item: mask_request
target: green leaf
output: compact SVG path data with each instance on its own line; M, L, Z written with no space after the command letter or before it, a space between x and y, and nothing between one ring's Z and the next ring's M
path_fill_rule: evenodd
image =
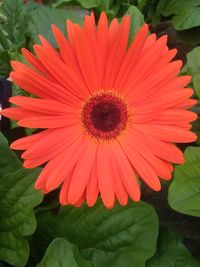
M144 17L142 13L140 11L136 6L131 5L128 9L126 13L128 15L130 15L131 21L130 30L129 39L129 43L130 43L137 32L144 23Z
M176 166L174 175L174 179L169 188L168 202L173 209L179 212L186 214L200 217L200 147L188 147L185 152L186 163L181 166Z
M21 163L14 152L9 148L8 143L6 139L2 133L0 133L0 152L1 156L0 163L0 178L1 180L3 176L8 173L13 172L22 167L22 165Z
M66 29L66 20L69 19L76 23L81 24L82 24L84 16L88 14L88 12L80 8L76 7L77 8L68 7L64 9L55 9L48 7L43 6L40 8L36 9L31 12L31 21L29 26L32 37L34 42L39 42L38 34L40 34L46 38L49 42L55 46L57 46L51 29L51 24L55 24L56 25L64 32L66 32L65 27Z
M4 50L5 51L0 51L0 78L3 78L8 77L9 74L11 69L10 62L10 58L8 52Z
M100 11L103 11L107 12L108 16L109 14L109 13L113 15L115 15L115 14L114 10L112 10L110 9L112 1L113 0L98 0L98 6Z
M24 169L20 169L13 173L5 175L1 180L0 187L0 212L1 216L0 225L0 259L5 261L12 265L21 267L25 265L27 261L29 254L29 244L23 237L31 234L35 231L36 227L36 221L34 215L33 208L37 205L41 203L42 199L42 195L40 192L33 190L33 184L40 171L39 169L26 170Z
M92 261L95 265L95 267L120 267L124 266L139 267L145 267L145 261L154 254L158 229L158 221L157 216L153 208L148 204L143 202L137 203L129 203L126 207L122 207L118 204L111 210L106 209L102 204L100 200L93 208L88 208L85 204L80 208L65 207L61 208L58 214L54 214L51 212L42 212L38 214L38 227L34 240L35 246L39 249L38 253L43 249L38 247L38 243L44 244L48 245L51 240L57 237L62 237L77 245L81 256L87 260Z
M29 16L26 7L24 4L23 0L4 0L2 5L0 7L0 67L1 65L0 74L1 77L8 77L11 70L10 60L13 59L12 55L18 53L22 47L26 45L27 38L27 32Z
M195 76L194 74L193 81L194 87L196 92L199 98L200 96L200 74L196 74Z
M165 10L166 10L168 5L169 5L169 0L158 0L157 8L157 12L161 14L164 14Z
M62 238L55 238L51 243L47 249L47 250L42 260L36 267L55 267L59 266L68 267L91 267L95 266L93 264L88 262L83 259L78 255L78 251L76 247L68 241Z
M181 238L177 236L173 233L163 228L162 228L159 234L158 242L157 247L157 251L155 255L149 260L148 259L146 267L196 267L200 267L200 262L193 258L190 252L185 247L182 242Z
M192 131L196 134L197 138L198 139L194 142L200 145L200 120L198 116L198 119L196 121L192 122ZM193 107L193 112L195 108L196 113L200 116L200 106L198 106L194 108Z
M3 49L5 50L9 49L9 43L6 36L1 28L0 29L0 43Z
M100 0L77 0L74 2L76 2L82 6L83 8L88 9L93 8L98 6L98 2L102 1ZM73 0L59 0L51 6L56 7L57 7L66 3L70 3L74 1Z
M70 4L74 3L74 2L78 4L84 8L86 9L97 8L101 11L108 11L109 9L111 0L74 0L59 0L51 6L54 7L59 7L69 3Z
M1 12L6 18L6 22L2 24L0 24L1 28L7 33L7 39L9 39L11 48L12 47L19 47L23 45L27 31L28 20L29 18L26 11L26 7L23 2L23 0L14 0L16 1L10 0L4 0L3 4L0 10L0 14Z
M200 47L197 47L192 50L192 51L187 54L187 62L183 68L182 71L183 74L188 74L193 76L193 80L192 80L194 88L198 96L200 96Z
M200 47L197 47L192 50L192 51L187 54L187 65L190 70L191 70L192 74L197 74L199 73L200 75Z
M165 0L161 0L159 4L161 11L164 16L168 16L173 15L172 22L176 30L182 30L189 29L195 27L200 26L200 15L199 17L200 9L200 1L198 0L189 0L191 1L185 0L170 0L172 1Z

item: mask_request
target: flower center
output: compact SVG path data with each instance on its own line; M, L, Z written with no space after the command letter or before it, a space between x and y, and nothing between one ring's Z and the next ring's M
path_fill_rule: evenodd
M97 140L109 141L117 138L127 129L129 116L128 111L127 105L123 97L111 91L99 91L92 95L84 102L82 107L81 114L82 124L85 131L91 136Z

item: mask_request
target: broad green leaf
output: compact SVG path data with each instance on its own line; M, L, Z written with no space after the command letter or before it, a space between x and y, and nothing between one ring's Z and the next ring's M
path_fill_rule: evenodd
M192 51L187 54L187 67L191 70L192 74L200 74L200 47L197 47L192 50Z
M61 238L55 238L51 243L47 249L47 250L42 260L36 267L57 267L61 266L66 267L92 267L95 266L91 263L86 261L79 256L77 248L75 246L65 239Z
M23 0L4 0L2 5L0 5L0 67L1 65L0 72L0 77L8 77L11 70L10 61L14 57L11 55L19 53L20 49L28 43L26 43L28 34L27 29L29 17L26 6Z
M33 208L37 205L42 201L42 195L40 192L33 190L33 184L35 180L39 173L39 169L26 170L24 169L19 169L19 170L10 174L5 175L1 180L0 187L0 212L1 216L0 225L0 260L3 260L14 266L19 267L24 266L27 261L29 254L29 246L27 241L23 237L31 234L35 231L36 227L36 221L34 215Z
M75 3L76 2L82 6L83 8L88 9L92 8L97 7L99 2L101 1L99 0L75 0ZM63 4L68 3L74 2L73 0L58 0L57 2L53 4L53 7L57 7Z
M108 15L109 13L113 15L115 14L114 10L112 10L110 9L112 1L113 0L98 0L99 5L99 9L100 11L104 11L107 12Z
M172 22L176 30L182 30L189 29L195 27L200 26L200 15L199 17L200 9L200 1L198 0L170 0L172 1L165 0L161 0L159 4L161 8L160 8L163 15L167 16L174 15L172 19Z
M157 6L157 10L158 12L163 14L167 8L167 7L169 4L169 0L159 0Z
M80 208L64 207L56 214L49 212L43 212L38 214L38 228L36 233L34 242L37 247L40 239L40 243L48 245L51 240L57 237L62 237L77 245L81 256L87 260L92 261L95 265L95 267L120 267L124 266L139 267L145 267L145 261L153 255L155 250L158 228L158 221L157 216L153 208L148 204L143 202L137 203L129 203L125 208L117 204L111 211L105 208L99 200L98 203L92 208L88 208L85 204ZM40 252L42 248L38 248Z
M32 37L34 42L39 42L38 34L40 34L46 38L49 42L55 46L56 46L56 43L51 29L51 25L54 24L58 26L63 32L66 32L66 20L69 19L76 23L81 24L82 24L84 16L88 13L87 11L78 7L70 7L63 9L56 9L48 7L43 6L40 8L36 9L31 12L31 21L29 26Z
M8 173L13 172L22 167L22 165L21 163L14 152L9 148L8 143L6 139L2 133L0 133L0 156L1 154L0 163L0 178L1 180L3 176Z
M140 11L136 6L131 5L128 9L126 13L128 15L130 15L131 21L130 29L129 42L131 42L133 38L139 29L144 23L144 17L142 13Z
M177 236L173 233L163 228L160 232L159 235L156 254L149 260L147 262L146 267L196 267L200 267L200 262L193 258L191 254L183 244L181 238Z
M200 96L200 47L197 47L192 50L192 51L187 54L187 62L183 68L182 71L183 74L188 74L192 76L193 76L193 80L192 80L194 88L198 96Z
M179 212L186 214L200 217L200 147L188 147L185 152L186 163L181 166L176 166L174 175L174 179L169 188L168 202L173 209Z
M14 47L18 48L22 46L24 44L25 38L27 31L28 20L29 18L26 11L26 7L24 4L23 0L4 0L3 3L2 7L0 9L0 13L4 15L5 17L5 23L0 23L0 28L4 31L2 32L6 32L6 36L7 40L9 40L10 44L10 48L14 48Z
M67 3L71 3L75 2L80 5L84 8L86 9L97 8L101 11L108 11L109 9L111 0L74 0L59 0L51 6L55 7L59 7Z
M192 122L192 131L196 134L197 138L197 141L196 139L195 143L200 144L200 120L198 116L198 119L196 121ZM192 110L198 114L199 117L200 115L200 106L197 106L192 109Z
M199 98L200 96L200 71L199 74L194 75L193 80L194 87L196 92Z

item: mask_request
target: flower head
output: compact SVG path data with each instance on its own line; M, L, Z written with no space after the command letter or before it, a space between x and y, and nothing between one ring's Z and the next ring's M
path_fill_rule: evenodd
M156 192L161 189L160 179L169 180L173 169L173 163L180 164L184 162L183 154L174 143L192 142L197 138L190 130L190 122L196 119L196 114L187 110L195 104L195 100L189 99L194 91L189 88L184 88L190 80L189 76L177 77L182 64L180 60L171 62L176 53L175 49L169 50L166 45L167 37L163 36L157 39L155 34L148 35L148 26L144 24L134 38L130 46L128 47L130 16L125 16L120 24L115 18L108 27L107 16L103 12L96 27L94 15L86 16L82 27L67 20L67 28L68 38L53 24L52 28L59 50L55 49L40 35L41 44L34 45L35 56L25 49L21 50L28 63L12 62L14 70L10 75L14 82L36 98L17 96L10 98L10 102L17 106L3 110L3 115L18 121L19 126L45 129L34 135L19 139L10 145L13 149L26 150L22 155L25 168L32 168L46 163L35 184L35 188L47 193L61 185L60 198L60 203L64 205L69 204L79 206L86 200L89 206L94 206L99 193L106 207L112 208L117 198L121 205L126 205L128 197L136 201L140 201L140 187L138 177Z

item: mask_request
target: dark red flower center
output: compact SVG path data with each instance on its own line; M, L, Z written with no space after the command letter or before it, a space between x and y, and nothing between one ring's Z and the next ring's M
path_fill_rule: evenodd
M127 127L128 119L128 111L126 103L122 97L112 92L101 91L92 96L84 103L81 116L82 118L82 122L83 126L87 133L93 137L98 140L100 139L106 141L117 138Z

